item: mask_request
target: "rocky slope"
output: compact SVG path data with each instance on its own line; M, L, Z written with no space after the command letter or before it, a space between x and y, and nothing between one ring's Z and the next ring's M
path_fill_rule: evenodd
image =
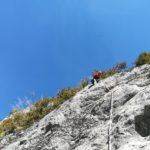
M145 65L138 68L134 68L133 71L120 73L101 81L96 85L91 88L87 87L83 90L79 92L76 96L62 104L61 107L55 110L46 116L39 122L35 124L30 128L23 132L6 136L6 137L0 140L0 149L3 150L150 150L150 65Z

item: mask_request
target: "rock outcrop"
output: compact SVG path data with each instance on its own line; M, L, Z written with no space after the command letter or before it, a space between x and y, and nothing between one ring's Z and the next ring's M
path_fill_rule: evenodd
M90 88L88 86L77 94L76 96L62 104L61 106L50 113L37 123L25 131L18 133L9 135L0 140L0 149L3 150L150 150L150 65L145 65L135 68L128 72L124 72L120 73L101 81L96 85Z

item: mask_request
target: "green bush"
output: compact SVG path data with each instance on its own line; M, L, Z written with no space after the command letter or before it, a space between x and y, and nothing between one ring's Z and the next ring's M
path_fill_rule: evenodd
M150 52L144 52L140 54L137 59L135 63L136 67L146 64L150 64Z
M49 104L49 108L50 107L53 109L57 108L58 106L62 104L65 100L61 98L59 98L55 97L57 98L52 98Z
M80 87L76 87L74 88L69 88L60 90L60 91L57 95L58 98L65 100L67 100L73 97L74 96L76 96L74 95L82 89Z
M39 113L39 111L35 108L34 110L34 107L32 107L29 112L27 112L25 116L26 116L25 125L27 127L31 125L35 122L39 120L41 117L41 113Z
M9 115L13 115L19 111L19 109L17 108L13 108L11 112L10 111Z
M40 100L33 105L37 108L43 108L47 107L50 101L50 99L48 98L42 98L44 99Z
M104 79L113 75L120 72L125 70L127 68L127 64L125 62L119 63L112 67L113 68L107 71L102 71L102 75L101 79Z
M126 69L127 67L127 66L126 62L121 62L123 63L119 63L115 65L112 69L112 71L119 73L120 72Z
M107 71L103 71L102 74L101 79L104 79L109 77L117 73L117 72L113 70L109 70Z
M29 126L35 122L42 118L46 115L51 111L51 108L48 107L50 100L49 98L45 98L41 100L40 100L34 104L33 105L30 109L30 111L25 114L26 118L25 123L26 121L26 126Z
M25 129L30 125L26 122L28 122L27 119L28 121L27 114L28 113L21 111L16 113L15 113L13 117L13 122L15 125L15 129L18 130Z
M16 128L12 118L9 118L5 120L0 124L0 130L1 134L5 135L8 134L13 133L15 131L15 127Z

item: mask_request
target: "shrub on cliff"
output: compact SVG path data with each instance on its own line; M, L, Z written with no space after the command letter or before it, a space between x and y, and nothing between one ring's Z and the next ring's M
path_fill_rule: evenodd
M150 52L144 52L140 54L137 59L135 63L136 67L146 64L150 64Z
M123 71L127 68L127 66L126 62L121 62L123 63L119 63L114 66L109 70L105 71L102 72L102 79L104 79L113 75L117 73L119 73Z
M2 134L5 135L9 134L15 131L15 127L16 128L12 118L9 118L5 120L0 124L0 130L1 134L0 132L1 136Z
M60 92L58 92L57 97L64 100L67 100L74 96L76 96L74 95L82 89L80 87L76 87L74 88L69 88L60 90Z

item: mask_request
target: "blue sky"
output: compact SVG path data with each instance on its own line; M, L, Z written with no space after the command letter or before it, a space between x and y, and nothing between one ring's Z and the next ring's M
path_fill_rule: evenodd
M12 107L18 100L18 98L23 98L27 96L33 100L38 99L42 96L54 96L60 88L71 86L76 86L82 78L88 77L93 70L94 69L106 69L110 68L118 62L125 61L130 65L132 64L139 54L144 51L149 51L150 47L150 8L149 10L150 0L114 0L116 1L108 0L14 0L1 0L0 3L0 118L4 118L10 111Z

